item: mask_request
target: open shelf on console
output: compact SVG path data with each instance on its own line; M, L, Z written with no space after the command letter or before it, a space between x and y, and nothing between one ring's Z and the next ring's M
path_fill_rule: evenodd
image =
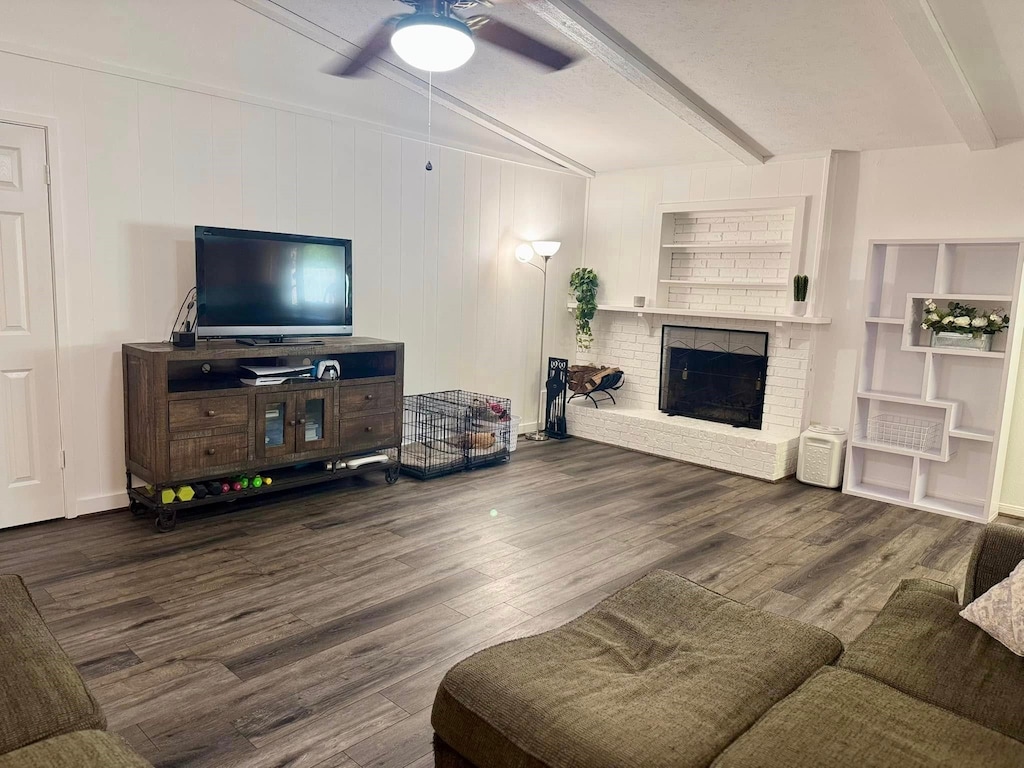
M264 348L265 354L257 357L249 347L249 356L222 358L212 355L208 358L196 357L192 359L169 359L167 363L168 393L173 394L252 388L240 380L251 376L244 366L311 366L315 359L332 358L332 352L326 348L321 354L307 355L288 355L276 354L272 348ZM366 380L394 376L397 368L397 357L395 351L346 352L343 357L344 363L341 367L340 381ZM285 391L304 386L316 386L323 383L314 380L297 379L284 384L255 387L261 392ZM340 353L335 352L333 357L338 357Z

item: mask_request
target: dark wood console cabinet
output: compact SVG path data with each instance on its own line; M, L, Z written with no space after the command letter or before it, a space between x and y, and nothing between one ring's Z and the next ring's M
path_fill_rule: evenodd
M323 343L248 347L229 341L199 342L195 348L177 348L168 343L126 343L122 348L125 402L125 445L128 492L134 512L156 511L159 530L173 529L177 510L198 504L229 499L229 495L161 504L160 490L254 473L277 472L272 488L251 489L248 496L382 469L391 483L399 476L396 460L355 470L323 471L324 461L340 462L358 455L397 448L401 445L404 345L370 338L324 338ZM242 383L243 365L299 365L326 358L340 360L341 378L334 381L293 381L282 385L249 386ZM156 490L133 487L133 476Z

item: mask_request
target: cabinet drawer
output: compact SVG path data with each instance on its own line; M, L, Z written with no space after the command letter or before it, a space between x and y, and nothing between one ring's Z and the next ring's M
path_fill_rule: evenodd
M172 475L184 477L201 474L205 469L244 463L247 459L248 440L245 433L232 434L174 440L169 441L170 470Z
M339 446L342 453L346 454L369 451L374 449L392 446L395 442L395 417L393 413L374 416L367 416L359 418L340 420L340 437Z
M248 424L248 397L244 395L236 396L210 397L171 401L168 405L168 426L170 432L177 432L226 426L242 426Z
M346 418L363 414L395 410L395 384L391 382L383 383L341 387L339 390L341 418Z

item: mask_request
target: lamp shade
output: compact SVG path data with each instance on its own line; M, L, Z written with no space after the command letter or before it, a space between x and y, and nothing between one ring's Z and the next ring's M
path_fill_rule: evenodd
M453 70L465 64L476 50L470 29L458 19L415 13L407 16L400 22L391 38L391 46L404 61L415 68L431 72L444 72Z
M545 258L549 258L555 255L560 248L561 244L559 241L534 241L532 244L533 250L539 255Z
M515 251L515 256L518 261L526 263L531 261L535 253L532 245L528 243L523 243L518 246Z

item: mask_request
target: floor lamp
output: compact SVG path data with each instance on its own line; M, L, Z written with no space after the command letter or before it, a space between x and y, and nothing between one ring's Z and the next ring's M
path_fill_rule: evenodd
M544 352L543 344L545 331L547 266L549 261L559 250L561 243L557 241L535 241L531 243L524 243L517 248L515 252L516 259L541 271L543 275L542 310L540 340L540 368L542 383L545 375ZM529 440L541 441L547 440L544 396L542 392L539 398L537 430L523 436ZM533 262L534 254L543 258L543 267Z

